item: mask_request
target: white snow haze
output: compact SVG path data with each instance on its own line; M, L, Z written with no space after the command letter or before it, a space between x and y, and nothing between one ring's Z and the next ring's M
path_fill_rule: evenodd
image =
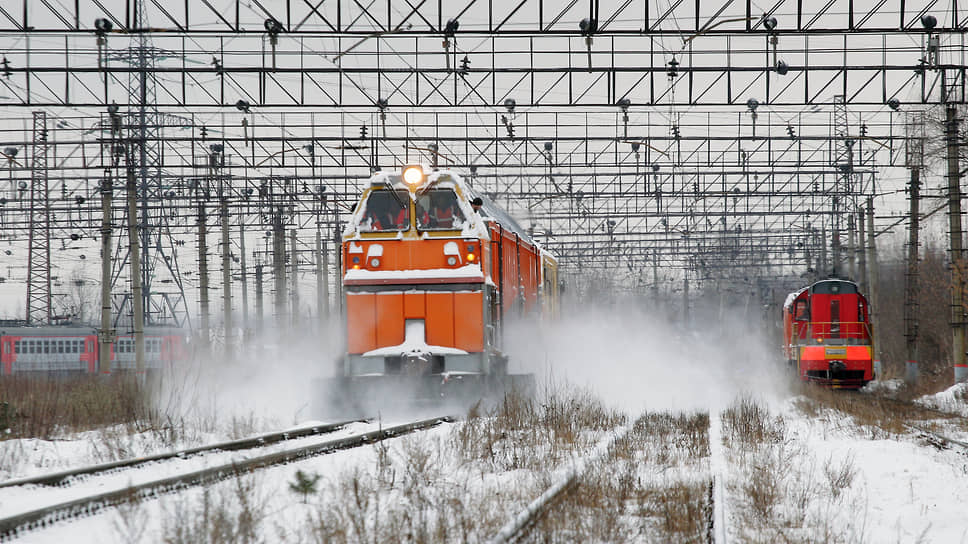
M646 305L629 304L585 305L564 308L559 318L538 324L518 324L507 327L510 372L534 372L538 380L563 381L588 388L607 402L635 414L645 411L712 409L720 408L741 394L749 393L767 400L779 400L790 380L782 374L779 350L766 338L761 323L749 324L744 320L716 320L694 315L689 329ZM726 308L725 315L741 315Z

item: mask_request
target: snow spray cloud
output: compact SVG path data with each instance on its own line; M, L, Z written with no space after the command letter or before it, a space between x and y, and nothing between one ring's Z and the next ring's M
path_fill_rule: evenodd
M214 346L207 356L198 348L191 362L173 371L173 376L167 377L159 400L160 410L191 419L213 419L222 424L238 419L269 425L288 425L308 420L312 417L313 383L315 379L332 376L343 350L343 329L338 317L322 324L317 318L308 318L290 328L279 330L267 326L260 336L251 336L244 345L235 347L230 357L221 346Z
M519 323L506 329L511 372L534 372L539 383L567 383L589 388L607 403L631 412L722 408L738 395L749 394L759 397L779 397L788 381L783 376L778 334L774 342L758 322L736 318L740 313L726 309L721 320L718 315L692 315L691 327L686 327L647 307L578 305L564 307L559 318L537 323Z

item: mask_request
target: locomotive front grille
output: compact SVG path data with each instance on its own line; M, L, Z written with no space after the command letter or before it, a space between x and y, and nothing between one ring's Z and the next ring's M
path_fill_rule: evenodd
M412 365L408 365L405 357L401 356L386 356L384 359L384 374L400 374L415 375L414 368ZM426 367L422 367L420 372L416 373L417 375L434 374L440 374L444 372L445 364L445 356L441 355L430 355L428 363Z
M827 380L837 380L858 381L864 379L864 370L841 370L837 371L823 370L807 370L806 373L807 377L812 379Z

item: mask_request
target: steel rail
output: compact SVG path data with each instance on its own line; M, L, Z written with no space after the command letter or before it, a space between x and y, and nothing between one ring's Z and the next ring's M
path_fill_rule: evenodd
M592 464L598 462L610 453L615 443L620 439L628 435L634 427L630 425L618 430L609 440L601 442L592 454L568 467L563 477L553 484L504 525L487 543L492 544L502 544L515 542L522 538L533 527L534 523L550 509L553 504L567 492L575 487L581 477Z
M93 465L39 476L12 479L0 482L0 489L14 486L33 485L58 486L68 484L76 477L97 474L124 468L129 468L153 462L185 457L213 451L234 451L262 447L284 441L310 436L330 433L338 430L352 423L370 421L367 419L361 419L328 424L303 427L287 431L268 433L252 437L146 456Z
M275 465L287 463L344 449L349 449L431 428L441 423L455 421L451 415L418 421L312 445L277 452L239 461L235 461L204 469L148 482L61 503L0 519L0 541L18 536L21 532L43 526L54 522L94 513L104 508L132 500L146 497L153 493L161 493L220 481L242 473Z
M930 438L938 441L949 446L955 446L961 448L968 455L968 443L957 440L914 425L905 424L904 426L910 430L926 435Z

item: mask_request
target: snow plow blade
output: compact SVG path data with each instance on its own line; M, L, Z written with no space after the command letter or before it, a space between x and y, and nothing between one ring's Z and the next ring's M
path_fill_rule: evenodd
M514 391L526 396L532 396L535 390L535 379L533 374L490 376L478 374L443 374L419 376L376 375L319 379L314 382L315 401L313 410L315 418L333 419L420 414L424 412L438 414L442 411L458 414L465 412L479 401L485 405L500 400L507 392Z

